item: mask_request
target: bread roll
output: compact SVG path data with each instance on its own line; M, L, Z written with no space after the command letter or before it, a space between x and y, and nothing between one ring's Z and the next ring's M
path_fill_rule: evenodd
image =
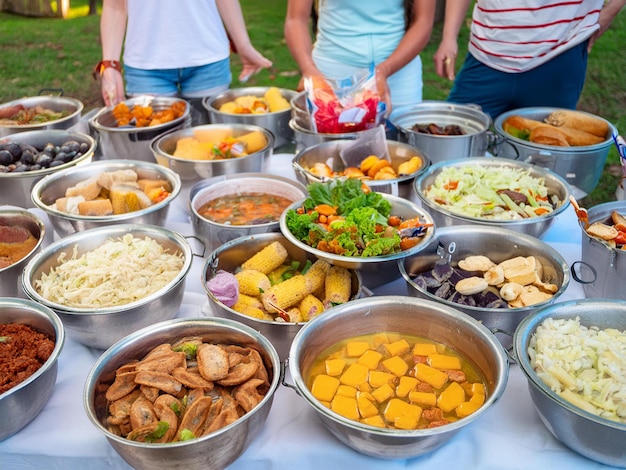
M546 123L559 127L566 127L575 129L589 133L602 138L606 141L609 131L609 125L605 120L580 112L572 110L559 110L552 113L545 119Z

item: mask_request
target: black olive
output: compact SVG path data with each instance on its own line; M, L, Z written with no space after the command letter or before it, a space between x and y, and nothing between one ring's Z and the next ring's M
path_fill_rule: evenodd
M81 144L76 141L75 141L71 140L73 141L68 141L63 145L68 147L70 151L72 151L76 152L80 151L80 146Z
M65 161L71 161L77 156L77 152L71 150L67 152L67 160Z
M30 171L34 171L42 169L41 165L37 164L34 164L30 166Z
M70 147L65 144L64 144L60 147L60 151L65 153L69 153L71 151Z
M24 172L29 171L30 167L29 165L22 165L24 164L16 166L13 172Z
M65 162L61 160L57 160L55 159L50 163L49 168L52 168L61 165L63 165Z
M37 157L35 163L40 165L45 168L47 168L53 160L51 156L45 153L40 153Z
M84 154L85 153L89 150L90 146L86 143L84 142L80 144L80 150L79 148L80 153Z
M43 149L42 151L50 155L54 155L56 152L54 144L48 143Z
M22 150L21 149L20 145L16 143L9 143L6 148L6 150L10 152L13 157L14 161L18 159L19 159Z
M8 165L12 163L13 163L13 155L7 150L0 150L0 165Z
M31 151L27 150L22 152L21 158L21 162L27 165L32 165L35 161L35 156Z
M60 161L65 162L69 161L67 158L67 154L64 152L60 152L62 151L58 152L57 152L54 158L55 161Z

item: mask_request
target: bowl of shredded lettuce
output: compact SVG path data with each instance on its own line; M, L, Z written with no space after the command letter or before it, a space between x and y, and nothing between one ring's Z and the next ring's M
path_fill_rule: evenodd
M292 204L281 214L280 225L281 232L290 242L321 259L338 266L359 270L365 286L373 288L394 280L400 277L397 260L417 253L428 245L435 232L435 224L432 217L417 204L402 198L369 190L360 180L348 178L344 180L333 180L320 183L312 183L307 186L309 196Z
M547 169L523 162L486 157L445 161L435 164L415 180L415 191L424 208L429 210L437 226L448 226L468 224L480 224L500 227L540 237L550 228L556 216L564 211L569 203L570 188L567 182L558 175Z

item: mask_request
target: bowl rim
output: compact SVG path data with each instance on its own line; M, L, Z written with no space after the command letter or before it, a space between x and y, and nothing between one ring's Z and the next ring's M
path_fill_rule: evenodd
M95 161L87 167L78 166L70 168L66 171L53 173L48 175L36 182L31 191L31 199L35 206L50 215L74 221L95 222L118 222L155 212L169 205L181 192L182 185L180 176L169 168L154 163L137 160L118 159ZM102 168L104 172L125 169L133 169L138 168L152 170L166 177L166 180L172 183L172 191L166 199L140 210L123 214L116 214L100 216L90 216L66 213L51 207L41 200L41 194L46 188L75 173L92 170L98 170Z
M471 104L458 103L436 100L424 100L405 109L391 120L393 124L403 132L417 134L417 132L406 126L403 121L407 120L419 113L446 113L452 116L461 112L470 114L478 119L485 122L479 122L475 120L476 124L480 124L483 128L480 130L462 135L445 135L421 134L420 136L437 139L451 139L470 138L487 131L492 127L493 121L492 117L483 111L479 105Z
M532 386L562 409L594 423L626 433L626 422L621 423L604 418L584 410L562 398L542 381L531 366L526 349L530 340L538 325L551 316L552 310L567 310L596 305L606 308L618 306L626 313L626 301L622 300L585 298L583 299L573 299L552 304L544 307L531 314L522 320L514 332L513 347L514 360L518 364L527 380L529 386ZM569 315L565 317L573 319L577 315Z
M414 180L414 189L420 202L429 208L447 217L461 220L468 224L476 224L514 226L532 225L544 221L552 219L567 209L570 204L569 197L571 193L570 185L559 175L549 170L528 163L507 159L501 159L489 157L472 157L463 159L446 160L433 164ZM526 219L506 220L490 219L468 216L453 212L443 206L432 201L423 194L423 187L427 178L437 176L443 168L450 167L464 167L462 166L515 167L524 170L529 170L532 176L547 179L552 179L559 183L565 194L561 205L548 214Z
M287 88L272 86L251 86L247 87L232 88L216 95L203 98L202 102L204 106L208 111L217 115L234 116L244 116L252 120L254 117L273 116L284 114L290 114L292 108L288 108L278 111L256 114L245 114L224 112L215 107L215 103L228 97L237 97L249 95L256 95L263 94L271 88L276 88L280 91L281 96L291 103L292 98L298 93L296 91Z
M109 431L97 420L97 416L91 412L93 400L91 395L96 393L93 388L102 370L115 354L119 354L139 340L149 338L159 331L167 331L173 328L179 327L180 338L184 336L182 328L197 326L216 327L244 334L253 339L268 353L274 369L269 390L262 400L251 410L232 423L204 436L187 441L172 442L166 444L168 448L177 447L184 447L212 439L216 436L227 432L234 427L248 420L269 402L273 401L273 396L278 388L281 378L281 361L273 344L260 332L242 323L230 319L213 317L200 317L196 318L176 318L164 321L139 329L120 339L106 350L95 362L88 373L82 393L83 408L92 424L107 438L125 446L138 448L163 449L164 443L149 443L133 441L114 434Z
M79 99L62 96L52 96L40 95L21 98L6 102L0 103L0 107L7 107L13 105L21 104L25 106L30 106L30 102L34 101L37 102L49 100L72 106L76 108L67 116L43 123L36 123L17 125L12 125L8 124L0 125L0 129L9 130L13 130L20 133L22 129L28 131L32 130L43 129L51 125L53 126L66 121L74 119L81 114L84 108L84 104ZM35 106L39 103L35 103L31 106Z
M0 268L0 274L7 272L12 268L26 260L42 246L46 235L46 227L44 222L38 215L23 208L20 208L16 206L0 206L0 218L7 216L22 216L28 218L38 226L40 233L37 242L33 248L28 254L18 261L3 268Z
M24 268L22 278L22 287L26 295L31 299L46 306L63 315L106 315L124 312L141 307L161 297L164 293L168 292L185 280L191 268L194 255L186 238L177 232L164 227L146 224L118 224L92 228L81 232L74 233L54 242L32 257ZM106 235L104 240L115 237L121 237L128 233L141 236L164 236L175 242L178 248L184 255L183 265L176 277L163 287L147 296L130 303L114 306L92 308L67 306L47 299L37 292L31 279L34 270L40 263L57 256L59 250L67 248L93 236Z

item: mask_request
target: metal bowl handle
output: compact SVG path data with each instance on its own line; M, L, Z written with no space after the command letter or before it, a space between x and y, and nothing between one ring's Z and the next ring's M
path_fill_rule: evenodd
M571 265L570 269L573 279L579 283L584 284L591 284L595 282L597 278L597 272L595 268L589 264L583 261L576 261ZM585 281L577 274L575 268L579 264L583 265L590 269L593 275L593 279L589 281Z
M504 349L508 357L510 362L517 364L518 362L513 350L513 345L510 346ZM491 328L490 330L494 335L498 333L503 334L512 338L514 337L514 334L506 330L503 330L499 328Z
M298 389L293 385L287 382L285 377L289 362L289 358L286 358L283 363L282 361L280 364L280 372L279 379L282 385L295 391L297 395L301 395Z
M190 235L188 236L184 236L185 239L193 239L197 241L202 247L202 251L200 254L192 253L193 256L197 256L201 258L204 258L206 251L206 246L203 240L194 235Z
M504 158L508 158L512 160L520 160L520 154L516 146L511 143L503 136L493 135L493 138L488 132L488 149L493 155L497 157L501 156ZM500 155L500 151L503 145L510 146L513 151L514 157L511 158Z
M61 88L44 88L39 90L39 96L45 95L43 94L49 95L52 93L50 92L55 92L59 94L56 96L63 96L64 92L65 91Z

